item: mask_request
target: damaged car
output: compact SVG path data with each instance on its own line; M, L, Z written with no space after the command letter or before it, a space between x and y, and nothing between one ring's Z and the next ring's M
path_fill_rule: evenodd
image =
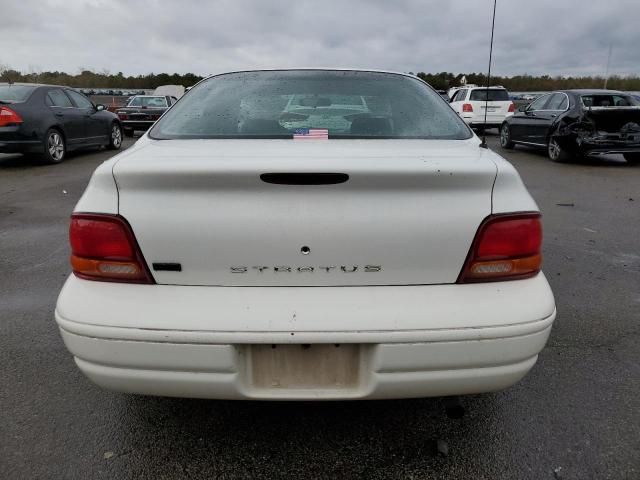
M520 108L515 114L504 121L500 130L500 143L503 148L510 149L519 144L547 149L548 155L552 161L561 162L581 157L611 154L622 154L627 162L634 164L640 163L640 103L632 95L622 92L607 90L563 90L549 93L538 98L528 105Z

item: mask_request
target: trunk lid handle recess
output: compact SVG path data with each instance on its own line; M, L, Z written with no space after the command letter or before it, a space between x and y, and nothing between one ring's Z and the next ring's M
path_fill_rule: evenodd
M333 185L347 182L349 179L349 175L344 173L339 173L319 172L315 173L303 172L284 172L282 173L264 173L260 175L260 179L266 183L281 185Z

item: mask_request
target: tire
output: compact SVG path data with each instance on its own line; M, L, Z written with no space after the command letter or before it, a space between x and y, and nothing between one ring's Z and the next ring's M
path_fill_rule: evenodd
M66 142L64 136L59 129L52 128L47 131L45 137L45 148L44 153L39 157L44 163L53 164L57 164L62 162L66 156Z
M500 144L502 148L510 150L514 148L515 145L511 139L510 127L507 123L503 123L500 129Z
M627 153L623 155L625 159L629 164L636 165L640 165L640 153Z
M566 162L572 159L572 155L564 149L561 146L554 137L550 137L547 148L547 152L549 157L553 162L560 163Z
M118 122L113 122L110 128L109 143L106 147L110 150L117 150L121 148L122 144L122 129Z
M133 137L134 133L134 130L129 128L124 127L122 130L124 134L124 136L129 137Z

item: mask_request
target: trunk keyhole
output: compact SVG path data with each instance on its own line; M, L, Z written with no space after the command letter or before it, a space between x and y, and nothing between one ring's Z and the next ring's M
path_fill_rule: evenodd
M310 252L310 248L307 246L302 246L301 249L301 253L304 255L308 255Z

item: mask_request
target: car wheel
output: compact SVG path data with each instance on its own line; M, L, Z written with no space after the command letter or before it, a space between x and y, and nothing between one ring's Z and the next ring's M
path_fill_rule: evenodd
M124 136L129 137L133 137L134 133L134 130L129 128L123 128L123 130Z
M108 149L113 150L117 150L121 148L122 142L122 130L119 124L114 122L111 127L110 136L108 147Z
M627 153L623 155L625 159L629 164L637 165L640 164L640 153Z
M504 123L500 129L500 144L502 148L507 149L513 149L515 145L512 141L511 138L510 128L508 124Z
M571 155L564 149L561 146L555 138L551 137L548 144L548 155L551 160L559 163L568 161L571 159Z
M49 129L46 134L45 139L45 149L44 153L40 158L45 162L51 164L56 164L62 162L66 155L66 146L64 137L60 131L56 129Z

